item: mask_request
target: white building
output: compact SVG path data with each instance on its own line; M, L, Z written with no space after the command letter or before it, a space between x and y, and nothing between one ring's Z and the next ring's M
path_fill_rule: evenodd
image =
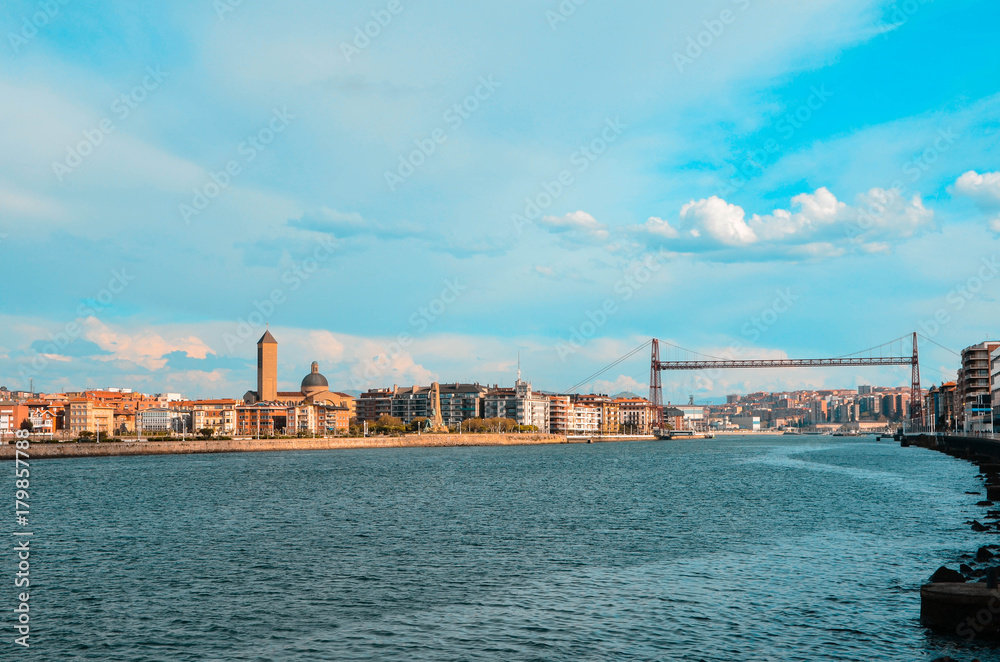
M694 430L703 430L707 429L706 408L703 406L691 404L681 405L672 405L668 404L668 407L680 410L683 414L685 429Z
M761 427L760 416L745 416L741 417L733 417L730 421L742 430L756 431L760 431Z
M546 432L550 431L550 399L544 395L533 393L530 383L525 382L518 378L514 389L502 389L496 388L488 391L484 399L484 418L507 418L515 421L521 426L535 426L539 431Z
M178 411L164 408L149 408L141 411L139 415L143 432L190 432L191 415L189 412Z
M570 427L570 431L574 433L596 433L600 428L600 408L594 405L574 404L573 406Z

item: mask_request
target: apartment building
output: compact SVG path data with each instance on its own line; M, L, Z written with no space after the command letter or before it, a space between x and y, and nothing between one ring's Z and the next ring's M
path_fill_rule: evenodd
M574 415L574 406L570 397L566 395L551 395L549 398L549 431L553 434L567 434L572 431L572 427L575 422Z
M620 398L616 400L619 408L619 422L623 432L627 434L650 434L655 424L655 410L651 402L643 398Z
M519 379L515 384L515 388L507 389L496 387L488 390L483 400L483 418L504 418L516 421L521 426L533 426L539 430L546 432L550 430L550 402L547 396L533 392L530 384Z
M991 356L1000 346L1000 341L985 341L965 348L961 354L962 365L959 374L957 386L960 408L958 412L960 428L966 432L975 432L992 431L993 412L991 402Z
M571 423L569 432L578 434L599 433L601 424L601 409L598 405L590 404L580 404L574 403L573 406Z
M230 435L236 433L236 408L240 401L233 399L221 399L219 400L202 400L185 403L185 408L190 409L191 419L191 427L193 431L199 431L203 429L211 429L214 434Z
M157 407L142 410L138 415L140 428L143 433L185 433L192 432L191 422L192 418L190 411Z
M620 403L606 395L587 394L589 395L579 395L573 396L574 405L588 405L595 408L598 418L598 431L604 434L616 434L619 432L620 420Z
M66 411L64 419L66 428L70 433L78 435L83 432L88 432L104 434L110 434L114 429L114 422L115 406L100 404L94 400L86 398L76 398L70 400L66 407Z
M12 434L19 429L24 420L29 419L30 413L27 406L11 401L4 401L0 403L0 435Z
M379 417L392 415L392 400L398 388L394 385L392 389L373 389L361 394L357 400L356 407L356 415L359 421L376 421Z
M242 435L266 435L283 433L288 427L288 406L278 403L256 403L236 406L236 433Z

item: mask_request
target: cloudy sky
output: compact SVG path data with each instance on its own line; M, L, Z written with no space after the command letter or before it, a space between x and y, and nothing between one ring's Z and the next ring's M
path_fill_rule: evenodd
M844 355L918 331L953 350L1000 334L996 304L1000 275L1000 186L997 3L986 0L875 2L868 0L737 0L617 3L510 0L503 3L186 1L151 3L10 0L0 13L0 252L5 282L0 295L0 385L49 391L114 386L198 396L238 396L254 385L254 343L268 324L279 341L280 388L293 389L315 359L337 390L449 380L512 383L519 351L525 377L543 389L564 390L652 337L710 355L818 357ZM908 369L666 375L666 400L752 390L907 383ZM648 379L648 356L642 352L581 390L644 392ZM924 383L953 377L956 357L935 344L923 343Z

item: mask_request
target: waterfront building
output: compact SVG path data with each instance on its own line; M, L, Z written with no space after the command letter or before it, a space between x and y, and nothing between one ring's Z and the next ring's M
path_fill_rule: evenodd
M440 411L443 424L450 427L456 427L460 422L474 418L484 417L484 402L488 389L478 384L464 384L457 383L440 385Z
M357 400L356 411L356 415L359 421L374 421L383 416L390 416L392 411L392 399L399 387L394 385L392 389L373 389L361 394Z
M598 430L603 434L617 434L619 430L620 418L620 408L619 403L606 395L589 394L585 395L573 395L574 405L589 405L596 408L598 419Z
M433 419L435 412L440 415L442 424L449 427L455 427L465 420L484 417L484 402L489 389L479 384L440 384L434 383L429 386L395 387L391 400L391 408L390 415L399 418L407 425L417 418Z
M114 412L113 425L113 429L116 434L126 434L136 429L136 421L137 415L136 413L116 408Z
M328 379L319 372L319 365L317 361L312 362L310 372L302 379L299 391L281 392L277 391L277 368L278 344L273 335L268 330L257 343L257 391L246 391L243 400L245 404L265 403L282 403L287 406L310 405L324 405L347 408L349 418L355 415L356 407L355 398L344 393L330 391Z
M741 416L731 418L731 423L738 427L739 429L757 432L761 430L761 420L759 416Z
M32 433L52 435L62 427L64 408L58 408L50 407L43 401L29 401L25 404L28 408L28 419L32 424ZM0 422L0 428L2 428L2 422Z
M630 434L650 434L655 424L655 411L651 402L644 398L618 398L619 423L623 433Z
M262 402L271 402L277 399L277 341L267 329L257 344L257 381L256 400Z
M824 399L817 399L812 402L811 407L810 419L812 423L826 423L828 420L828 402Z
M19 429L23 421L29 418L30 412L28 407L11 400L0 402L0 438L4 435L12 434Z
M93 399L85 398L75 398L70 400L65 409L65 421L66 429L71 433L77 435L83 432L91 432L97 434L110 434L114 429L114 418L115 406L100 404Z
M959 373L957 388L959 396L959 425L963 431L968 432L992 430L992 409L990 405L991 391L991 356L1000 346L1000 341L985 341L965 348L961 354L962 365Z
M326 404L302 403L287 407L287 434L305 434L322 436L347 432L349 428L350 410L345 406Z
M553 434L567 434L571 432L574 421L574 406L569 395L549 395L549 432Z
M951 381L941 385L940 390L941 414L944 418L944 430L957 430L958 423L959 397L957 382Z
M578 434L587 434L599 432L601 416L600 407L592 404L574 403L572 420L570 432Z
M1000 345L990 353L990 379L991 405L994 423L993 426L994 430L1000 428Z
M192 431L197 432L204 429L211 429L214 434L227 435L236 434L236 408L239 402L234 399L221 399L219 400L201 400L188 403L191 415L191 425Z
M698 431L703 431L707 429L706 407L692 404L686 405L672 405L670 406L682 412L684 419L684 429L688 429Z
M283 433L288 426L288 407L282 403L266 403L243 404L236 407L236 420L237 434L253 436L258 435L270 435Z
M144 433L162 432L175 433L185 433L191 431L191 413L180 409L162 408L158 407L144 409L139 414L139 420L140 430Z
M540 431L546 432L550 431L550 402L547 396L533 392L530 383L525 382L518 378L513 389L495 387L488 390L483 400L483 418L504 418L516 421L519 426L533 426Z
M356 411L356 402L354 397L344 393L330 391L327 378L319 372L319 365L315 360L311 365L310 373L303 378L300 385L300 392L278 392L274 401L291 405L325 405L348 408L349 416L354 416Z
M664 424L674 430L680 430L693 429L688 426L684 411L672 405L669 405L664 408L663 415ZM723 429L728 429L732 425L729 421L729 416L725 416L720 424Z

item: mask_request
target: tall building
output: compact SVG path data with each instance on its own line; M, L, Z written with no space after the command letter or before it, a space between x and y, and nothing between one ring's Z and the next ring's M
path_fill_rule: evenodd
M962 367L959 373L957 388L959 401L959 425L965 432L974 431L992 430L992 409L989 404L991 383L991 372L990 363L991 355L1000 345L1000 341L986 341L966 348L961 352Z
M994 426L995 431L999 426L997 424L1000 420L1000 346L992 351L990 356L991 406L993 410Z
M521 426L533 426L544 432L548 432L550 428L550 402L547 396L532 392L531 383L524 382L519 377L513 389L496 388L489 390L484 399L484 418L505 418L514 420Z
M277 342L268 329L257 343L257 401L270 402L277 400Z

